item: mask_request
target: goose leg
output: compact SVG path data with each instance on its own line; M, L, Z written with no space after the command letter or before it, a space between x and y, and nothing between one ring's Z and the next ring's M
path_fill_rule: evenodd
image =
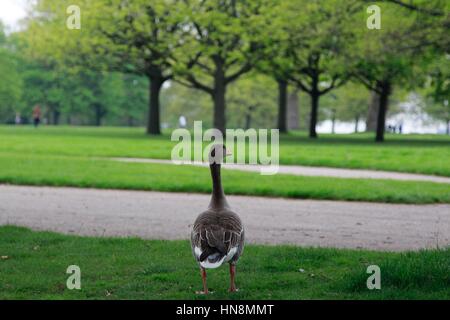
M203 287L203 291L197 292L199 294L208 294L207 281L207 276L205 268L201 267L201 272Z
M230 264L230 287L229 291L232 292L236 292L237 290L236 286L235 285L235 280L236 266L234 264Z

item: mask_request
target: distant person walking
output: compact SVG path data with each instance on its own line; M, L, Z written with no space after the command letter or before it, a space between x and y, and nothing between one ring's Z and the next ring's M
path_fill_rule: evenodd
M34 126L37 128L39 126L41 119L41 109L39 105L36 105L33 110L33 114Z
M185 116L181 115L179 118L179 127L181 128L185 128L187 124L187 120L186 120Z

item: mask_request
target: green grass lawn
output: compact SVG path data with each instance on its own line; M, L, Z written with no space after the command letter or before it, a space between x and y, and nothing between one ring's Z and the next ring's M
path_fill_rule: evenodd
M228 293L228 270L226 266L208 272L209 288L215 292L207 297L194 294L196 290L201 290L201 278L187 241L150 241L133 238L96 238L67 236L46 232L33 232L25 228L2 226L0 233L0 299L450 299L450 249L446 249L401 253L313 248L302 248L290 246L272 246L248 245L238 265L237 282L240 291L233 294ZM81 290L67 290L66 285L67 277L66 270L69 265L78 265L81 269ZM368 290L366 286L367 277L366 268L373 264L381 268L381 290Z
M373 141L373 134L333 135L322 135L316 140L307 139L306 134L295 132L288 135L281 136L280 147L280 163L285 164L297 164L315 166L325 166L347 168L360 168L409 172L450 176L450 137L442 135L397 135L387 134L385 142L380 144ZM18 127L8 126L0 126L0 152L23 154L36 154L90 157L94 156L109 157L132 157L169 159L174 142L170 142L170 135L166 134L160 137L152 137L146 136L142 128L115 128L109 127L103 128L81 127L42 127L37 130L29 126Z
M188 192L211 193L211 180L208 168L192 166L179 166L164 164L125 163L107 160L97 160L79 157L35 155L4 154L0 152L0 183L23 185L71 186L90 188L152 190L178 192ZM450 184L422 182L364 179L341 179L322 177L308 177L285 175L264 176L257 173L243 172L231 170L224 170L222 174L224 187L227 194L253 195L295 198L325 199L401 203L450 203Z
M169 157L172 144L167 136L147 138L139 129L115 128L68 128L42 127L37 130L29 127L0 127L0 183L36 185L85 187L210 193L211 187L210 175L208 168L154 164L132 163L121 163L97 157L123 156L165 158ZM233 194L299 198L386 202L399 203L450 203L450 185L437 183L366 179L345 179L322 177L307 177L288 175L263 176L257 173L225 170L223 174L223 181L226 193ZM339 150L341 144L347 146L349 155L354 153L355 148L364 148L370 151L379 147L373 144L368 146L360 145L355 141L366 141L364 137L354 136L354 142L344 144L345 138L337 138L333 136L329 140L335 140ZM294 134L283 138L283 147L291 148L294 140L298 148L312 148L313 143L306 142ZM325 153L333 151L335 147L325 142L318 142L316 146L328 146L323 148ZM405 161L420 166L425 162L414 162L404 154ZM282 159L292 157L292 153L285 153L282 148L281 154ZM444 153L449 151L433 140L436 147ZM417 146L411 150L427 150L425 146ZM431 138L424 135L423 144ZM431 157L425 161L436 161ZM448 141L441 137L442 143ZM329 159L335 159L331 154Z

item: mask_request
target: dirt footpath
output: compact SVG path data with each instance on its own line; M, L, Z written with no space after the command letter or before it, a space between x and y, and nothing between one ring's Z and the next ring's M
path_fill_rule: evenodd
M404 205L334 201L297 200L240 196L228 196L228 201L235 211L240 214L246 229L246 237L249 243L270 244L288 243L303 246L315 246L349 248L365 248L387 250L401 250L450 246L450 205ZM191 225L198 214L206 208L209 202L209 195L177 193L38 187L14 186L0 185L0 225L10 224L24 226L37 230L50 230L70 234L101 236L136 236L149 239L188 239Z

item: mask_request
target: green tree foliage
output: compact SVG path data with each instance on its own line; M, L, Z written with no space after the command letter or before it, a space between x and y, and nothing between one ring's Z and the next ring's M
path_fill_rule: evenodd
M433 119L444 122L446 126L446 134L450 136L450 109L449 102L448 100L442 101L444 102L439 103L433 100L427 102L424 111L433 118Z
M425 110L430 116L436 120L445 122L446 126L446 133L450 135L450 108L449 104L450 96L450 57L447 55L443 55L435 58L428 68L428 81L424 89L426 97L425 106Z
M201 1L191 0L185 2L186 21L183 26L183 30L187 31L184 39L185 43L183 50L178 53L184 63L177 65L176 70L179 77L178 81L188 86L205 92L211 96L214 106L214 115L213 121L214 127L224 132L226 125L226 96L227 86L252 69L252 55L256 50L255 40L252 36L254 31L262 27L262 20L259 13L264 1L260 0L246 0L242 1L228 0L221 1L209 0Z
M251 72L240 79L231 85L227 93L227 100L229 107L229 111L227 114L227 121L232 127L243 128L277 128L277 111L275 107L277 104L277 90L276 92L277 83L272 78L260 73Z
M110 110L106 117L109 122L113 124L130 126L145 125L145 116L148 110L149 99L148 92L148 78L138 76L131 74L115 73L113 74L114 80L110 83L107 82L104 88L103 93L110 102L105 105L114 106Z
M324 112L323 117L326 119L331 119L333 123L337 120L345 122L354 122L354 133L358 132L358 124L365 119L367 112L367 108L369 101L369 91L362 85L354 83L349 83L339 88L332 93L324 97L322 105Z
M355 28L358 40L352 50L353 60L357 61L354 75L368 88L376 92L379 96L378 115L376 133L376 141L384 141L385 120L388 109L389 101L394 86L417 86L422 77L418 77L423 71L423 67L427 64L430 53L442 50L443 42L441 38L445 33L445 26L449 24L445 16L435 16L425 13L421 10L414 10L395 4L382 2L377 4L381 9L381 29ZM433 1L435 7L444 10L447 5L441 1ZM361 20L367 16L365 12L361 12Z
M210 96L206 93L202 91L196 90L172 81L169 87L162 91L162 100L165 106L163 110L163 116L169 127L178 127L180 115L186 118L188 128L193 128L193 121L203 121L203 125L207 127L213 127L212 118L213 110L211 109Z
M450 98L450 55L441 55L434 58L432 62L429 65L428 70L429 82L427 88L428 94L436 103L443 102Z
M21 110L20 101L23 89L23 83L18 70L20 62L15 54L14 50L10 48L12 45L5 34L3 25L0 20L0 119L4 119L8 122L13 122L16 113L20 113Z
M43 112L43 119L50 124L59 124L62 119L71 124L79 124L100 125L107 117L110 124L143 124L148 83L145 78L136 76L71 67L56 63L50 59L32 59L24 53L23 34L19 33L5 38L5 45L1 45L0 66L2 73L1 99L2 105L0 115L0 121L12 123L16 114L20 113L23 124L29 121L34 105L40 105Z
M270 77L252 72L245 75L235 82L230 85L227 91L227 127L232 128L272 128L276 127L275 119L276 115L276 83ZM213 126L212 118L213 112L211 107L210 96L205 92L186 87L175 82L171 82L171 86L162 91L162 100L165 105L163 117L170 127L178 127L179 116L183 116L187 119L188 127L192 127L194 120L202 120L204 125L208 127Z
M369 30L366 25L368 1L358 0L340 1L336 0L132 0L37 0L32 2L24 31L8 36L0 31L0 121L12 121L17 111L28 117L34 104L40 104L49 123L138 125L147 124L147 133L159 134L161 117L165 126L176 126L180 115L187 117L189 123L198 118L223 131L226 127L276 127L286 132L287 94L288 85L302 89L301 103L310 102L309 116L301 109L303 127L308 117L310 137L316 137L316 122L324 117L345 121L362 118L367 91L348 81L351 76L379 96L377 141L383 140L384 125L389 103L393 90L410 89L425 85L428 94L435 102L428 112L436 118L446 118L445 103L448 98L448 50L449 2L440 0L389 0L374 2L381 7L381 29ZM81 8L81 30L67 28L67 8L75 4ZM160 111L160 99L165 107Z
M310 137L317 137L316 128L319 109L319 100L321 96L342 85L348 80L348 56L346 52L353 38L353 30L349 26L349 20L353 19L354 15L362 6L361 1L348 1L344 2L332 1L281 1L267 16L268 27L271 32L266 41L264 46L267 59L258 64L261 69L273 74L279 85L279 126L285 132L286 106L286 85L289 80L310 96L311 105L310 126Z
M172 78L173 49L178 46L176 30L180 21L181 16L177 15L177 1L155 0L149 1L145 0L127 1L116 0L106 1L96 1L80 0L75 2L70 0L39 0L35 6L36 16L29 24L30 41L32 50L42 56L51 57L58 62L79 67L88 66L97 70L119 71L147 77L150 83L149 88L150 93L147 132L151 134L160 134L160 115L159 96L163 83ZM76 3L82 10L82 22L80 30L72 30L65 27L67 17L65 8Z

